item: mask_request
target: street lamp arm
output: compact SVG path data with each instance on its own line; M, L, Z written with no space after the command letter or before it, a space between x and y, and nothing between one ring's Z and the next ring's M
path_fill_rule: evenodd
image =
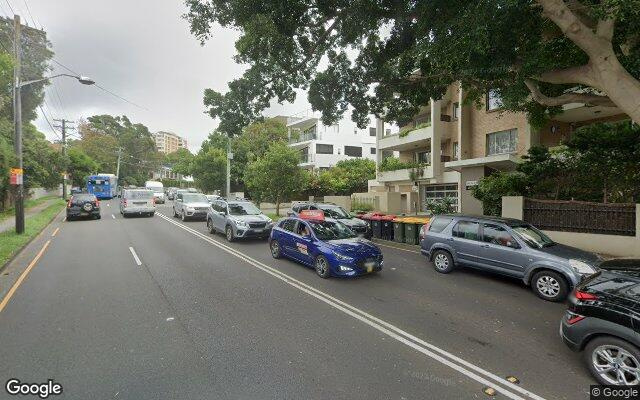
M68 74L59 74L52 76L39 79L20 82L16 85L16 88L21 88L32 84L50 80L55 78L64 76L69 77L75 78L81 83L90 85L95 83L91 79L86 77Z

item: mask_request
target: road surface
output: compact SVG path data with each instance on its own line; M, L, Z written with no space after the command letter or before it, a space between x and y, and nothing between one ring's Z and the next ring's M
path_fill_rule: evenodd
M379 274L353 279L320 279L313 270L287 260L273 260L264 241L227 243L223 236L207 234L204 221L182 222L172 217L171 202L160 206L154 218L121 218L115 200L103 202L102 220L62 221L63 214L0 275L1 300L28 264L32 267L0 311L0 358L2 383L12 378L29 383L42 383L51 379L63 386L63 394L49 398L88 399L454 399L493 398L482 392L487 386L496 389L498 399L585 399L592 380L578 355L565 348L558 335L558 325L566 305L543 302L519 282L474 271L460 270L448 275L437 274L420 253L384 246L385 269ZM14 399L2 388L0 398ZM519 384L505 380L509 376L517 377ZM37 263L30 262L40 253Z

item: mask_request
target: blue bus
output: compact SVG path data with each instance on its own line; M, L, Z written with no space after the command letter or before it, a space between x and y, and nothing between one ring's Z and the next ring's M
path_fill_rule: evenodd
M117 183L117 179L116 175L112 174L99 174L95 175L92 175L87 178L87 192L95 195L99 199L111 199L116 197Z

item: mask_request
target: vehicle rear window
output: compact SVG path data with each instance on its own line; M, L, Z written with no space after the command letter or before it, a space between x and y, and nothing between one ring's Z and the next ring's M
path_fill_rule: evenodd
M452 217L435 217L431 222L429 226L429 231L433 232L438 233L442 232L450 223L453 219Z
M96 199L96 197L94 195L90 194L76 194L72 196L72 199L74 202L79 201L95 201Z
M479 240L479 223L470 221L459 221L453 229L453 236L470 240Z
M133 191L127 192L125 196L126 198L135 199L149 199L153 198L153 193L152 191L148 191L144 190L146 191Z

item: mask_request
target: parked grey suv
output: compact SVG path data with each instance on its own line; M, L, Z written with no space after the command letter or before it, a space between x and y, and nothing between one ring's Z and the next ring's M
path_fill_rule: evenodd
M187 193L177 192L173 207L174 217L179 217L184 221L188 219L198 219L205 220L210 205L205 195L201 193Z
M436 272L449 273L457 266L468 266L522 279L540 298L550 301L563 301L571 289L588 276L596 272L601 259L596 254L554 242L541 231L521 220L461 215L441 215L433 218L421 231L421 252L433 262Z
M224 233L228 241L233 241L237 238L244 238L257 237L263 239L268 238L273 227L273 221L251 202L244 200L231 200L219 199L212 201L211 206L207 215L207 226L210 233L220 232Z

